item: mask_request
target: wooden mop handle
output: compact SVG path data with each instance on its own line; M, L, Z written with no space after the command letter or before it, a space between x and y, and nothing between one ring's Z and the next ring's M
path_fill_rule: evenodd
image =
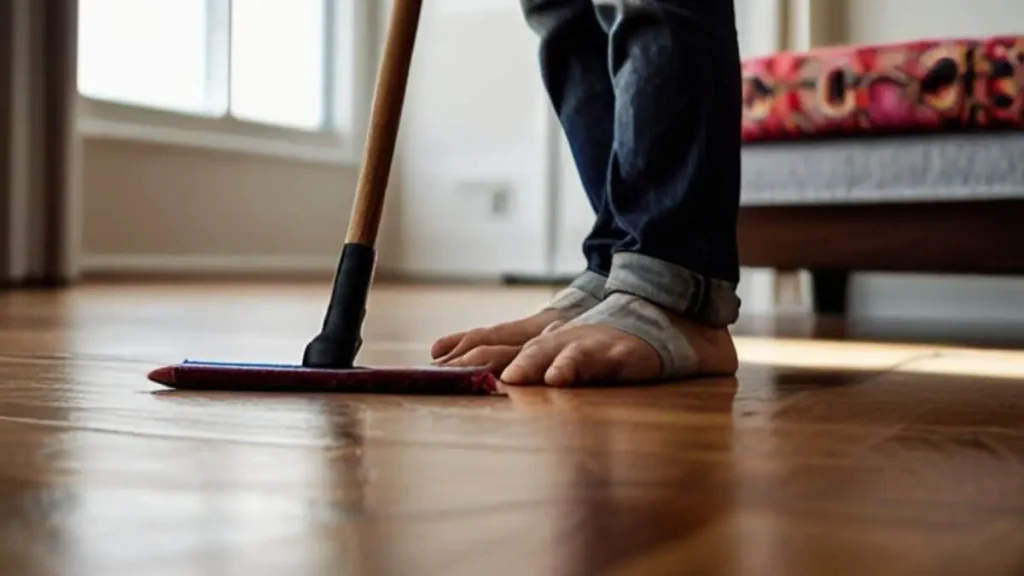
M367 137L367 142L348 231L346 242L374 246L378 234L391 169L422 5L422 0L394 0L382 60L378 73Z

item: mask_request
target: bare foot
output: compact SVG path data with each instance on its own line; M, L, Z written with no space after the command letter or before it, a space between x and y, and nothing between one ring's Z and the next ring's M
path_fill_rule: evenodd
M535 314L521 319L448 335L436 341L432 346L431 355L435 364L445 366L487 366L500 373L516 355L524 344L547 330L551 330L584 313L600 302L595 298L578 290L568 288L556 295L547 307Z
M635 297L615 293L596 307L560 328L549 331L529 341L501 373L501 380L508 385L545 385L562 387L597 382L618 382L625 383L705 376L733 375L739 367L736 352L729 330L705 327L682 319ZM489 359L499 364L506 359L510 351L506 351ZM632 326L638 332L649 334L646 340L630 332ZM629 321L628 314L634 314L639 321Z

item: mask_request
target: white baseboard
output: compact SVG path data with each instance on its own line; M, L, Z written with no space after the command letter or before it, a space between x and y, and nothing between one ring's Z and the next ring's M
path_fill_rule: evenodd
M200 255L177 254L83 254L80 260L81 271L86 274L304 274L333 273L338 263L337 256L291 255Z
M83 254L80 259L80 271L86 275L143 275L156 274L191 275L214 274L220 275L283 274L334 274L338 264L338 256L288 255L217 255L157 254ZM500 284L500 275L494 274L438 273L382 266L378 264L376 275L377 279L437 283L472 284Z

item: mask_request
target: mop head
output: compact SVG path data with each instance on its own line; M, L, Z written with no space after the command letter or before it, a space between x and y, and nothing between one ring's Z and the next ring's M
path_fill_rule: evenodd
M149 373L148 379L171 389L201 391L265 392L303 392L308 393L331 392L391 394L469 395L483 395L497 392L497 380L486 368L441 368L437 367L391 368L316 369L295 365L256 364L189 361L159 368Z

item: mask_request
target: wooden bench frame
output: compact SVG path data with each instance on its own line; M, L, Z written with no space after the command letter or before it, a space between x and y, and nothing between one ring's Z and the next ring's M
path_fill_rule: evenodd
M812 272L815 313L845 314L849 273L859 271L984 274L1024 274L1024 197L1019 200L852 205L741 207L738 224L741 265L785 270L806 269Z

